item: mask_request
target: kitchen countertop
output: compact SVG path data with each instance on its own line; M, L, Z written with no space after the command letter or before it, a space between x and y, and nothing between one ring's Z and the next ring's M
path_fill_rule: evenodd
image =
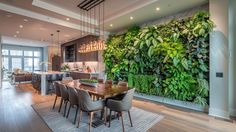
M64 72L53 71L50 71L46 72L33 72L34 74L47 75L60 74L64 74Z
M90 72L92 73L87 72L75 71L68 71L71 72L79 73L86 74L100 74L97 72Z

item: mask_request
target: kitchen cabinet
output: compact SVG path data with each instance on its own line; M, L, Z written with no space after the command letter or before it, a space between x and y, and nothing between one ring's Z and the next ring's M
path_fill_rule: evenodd
M82 44L87 43L91 41L98 39L98 36L90 35L88 35L86 36L73 41L62 44L61 49L62 56L63 58L63 62L77 62L94 61L98 61L98 51L95 51L86 53L82 53L78 52L79 49Z

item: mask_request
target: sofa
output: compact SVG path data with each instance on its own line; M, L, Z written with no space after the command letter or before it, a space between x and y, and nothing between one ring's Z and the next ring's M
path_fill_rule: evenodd
M13 83L19 82L18 83L29 81L32 81L32 73L28 72L22 71L19 69L14 69L12 75L12 79L11 79Z

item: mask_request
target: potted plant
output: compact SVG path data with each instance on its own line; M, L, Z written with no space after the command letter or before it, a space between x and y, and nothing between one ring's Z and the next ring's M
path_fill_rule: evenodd
M80 79L79 82L84 85L95 87L97 87L98 81L93 79Z

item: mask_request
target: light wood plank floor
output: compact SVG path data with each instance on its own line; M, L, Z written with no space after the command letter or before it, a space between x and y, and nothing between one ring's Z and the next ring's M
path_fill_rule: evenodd
M47 132L51 130L48 127L32 108L31 104L39 103L54 99L54 96L48 95L50 96L41 96L36 93L35 92L31 84L23 84L12 86L8 83L4 82L3 87L0 91L0 131L3 132ZM164 119L157 124L152 127L149 131L152 132L236 132L236 124L235 120L226 121L209 116L207 114L184 109L175 108L173 107L155 103L144 101L138 100L134 100L133 105L148 111L164 115Z

